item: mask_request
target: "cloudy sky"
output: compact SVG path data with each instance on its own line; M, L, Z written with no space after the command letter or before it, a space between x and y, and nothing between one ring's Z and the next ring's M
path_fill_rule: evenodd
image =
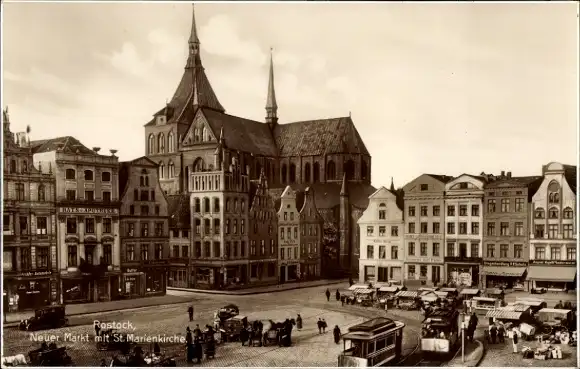
M280 122L344 116L350 113L373 158L372 173L374 186L389 185L392 176L399 187L424 172L453 175L510 170L516 175L540 175L541 165L551 161L576 163L578 91L577 4L564 4L452 4L340 4L199 4L195 6L204 66L218 98L228 113L262 121L265 115L268 52L273 46ZM144 125L175 91L185 65L191 17L191 4L3 3L3 106L9 106L13 132L32 126L32 140L67 135L78 137L87 147L117 148L122 161L144 155Z

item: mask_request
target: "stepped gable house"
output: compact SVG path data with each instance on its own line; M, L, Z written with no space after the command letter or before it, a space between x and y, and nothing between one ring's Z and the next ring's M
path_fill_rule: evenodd
M167 194L172 195L189 191L192 173L217 170L215 164L216 148L221 147L219 154L227 164L234 155L251 180L257 180L263 168L268 181L271 196L278 198L288 184L296 190L303 191L307 186L314 190L317 207L326 221L332 223L338 228L340 223L350 226L341 233L349 239L341 241L348 246L341 262L343 269L358 270L358 239L356 221L368 204L368 196L376 190L371 185L371 157L350 116L280 124L277 112L277 103L275 94L273 65L270 59L269 81L266 105L266 116L263 123L227 114L212 87L205 73L200 54L200 45L193 11L191 34L189 38L189 54L182 78L171 100L153 115L153 119L145 125L146 156L159 164L160 182ZM346 176L349 196L348 213L341 213L339 206L342 175ZM339 223L340 216L354 219Z

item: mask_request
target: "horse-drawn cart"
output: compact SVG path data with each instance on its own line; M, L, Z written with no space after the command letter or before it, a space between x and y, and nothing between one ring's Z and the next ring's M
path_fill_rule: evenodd
M72 361L71 357L67 354L67 350L66 346L58 347L53 346L48 348L43 348L31 351L28 353L30 366L40 366L44 367L49 366L72 366Z

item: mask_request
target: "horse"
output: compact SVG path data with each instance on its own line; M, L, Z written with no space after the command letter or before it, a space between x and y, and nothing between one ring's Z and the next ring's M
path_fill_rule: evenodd
M27 364L26 357L22 354L17 354L17 355L5 357L2 358L2 366L20 366L22 365L27 366L28 362Z
M262 341L265 346L268 341L268 333L271 329L279 332L278 337L279 342L282 336L288 335L290 338L293 327L297 324L294 318L291 319L287 319L283 322L273 322L272 320L268 320L268 324L264 325L262 331Z

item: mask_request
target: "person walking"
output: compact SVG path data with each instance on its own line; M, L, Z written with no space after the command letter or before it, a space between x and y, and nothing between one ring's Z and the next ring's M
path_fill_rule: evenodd
M561 300L555 305L554 309L563 309L564 307L562 300Z
M317 322L317 325L319 332L320 335L322 332L322 321L320 317Z
M193 321L194 311L194 309L192 305L190 305L188 309L189 320L190 322Z
M353 277L349 277L349 287L351 287L354 283L353 279L351 278Z
M330 294L331 294L328 288L327 288L325 293L326 295L327 300L328 302L330 298Z
M296 323L298 331L299 330L303 329L302 328L303 322L302 318L300 314L297 314Z
M193 362L194 353L193 340L191 331L189 327L187 327L186 330L186 342L187 358L187 362L189 363Z
M94 324L95 336L97 336L98 338L101 329L100 328L99 324L97 323Z
M339 344L341 336L341 331L337 324L333 330L334 340L335 344Z
M341 296L341 295L338 289L336 291L336 301L339 301Z
M512 329L512 339L513 349L513 353L517 353L518 351L518 333L516 329Z
M490 328L490 334L491 344L495 344L496 342L497 332L497 328L494 323Z
M327 328L327 324L324 318L322 318L322 333L325 333L325 329Z
M498 328L498 342L502 344L505 343L505 339L506 331L504 325L500 323L500 324Z

